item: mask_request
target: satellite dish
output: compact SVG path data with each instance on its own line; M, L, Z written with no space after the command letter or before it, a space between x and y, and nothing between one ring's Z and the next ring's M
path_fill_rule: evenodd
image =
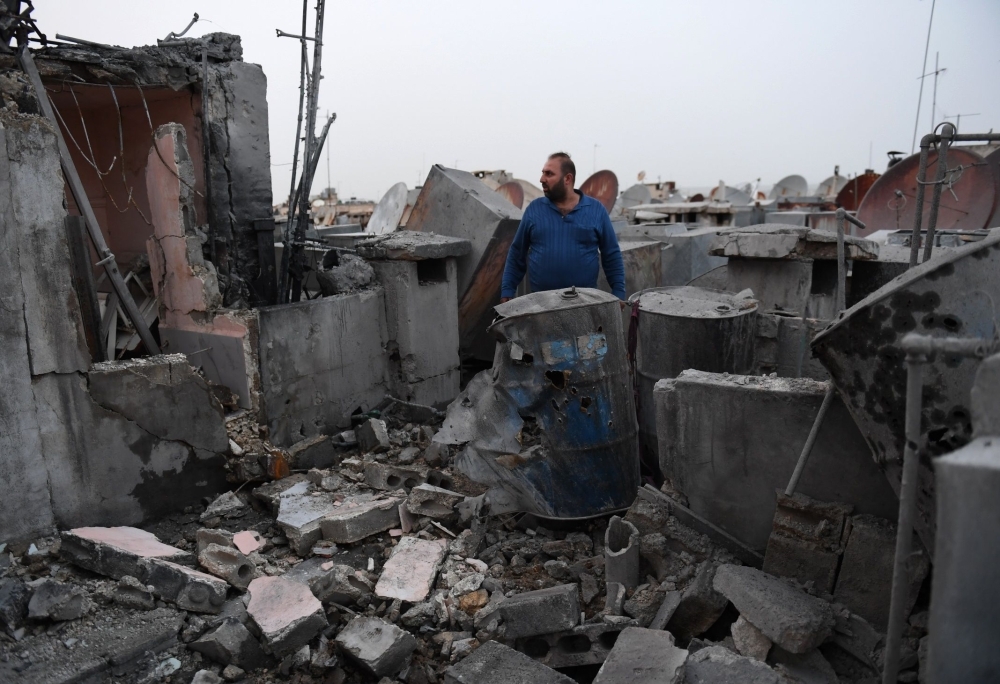
M769 194L769 199L781 199L802 197L808 195L808 184L805 178L799 175L790 175L779 181L771 190Z
M366 232L378 235L394 232L399 224L407 204L408 189L405 183L399 182L388 190L375 207L366 227Z
M598 200L610 214L614 207L618 192L618 180L615 174L609 170L601 170L589 177L579 188L582 193ZM642 202L636 202L635 204L650 202L651 196L649 190L644 186L634 186L644 188L646 199Z
M543 196L543 191L538 187L522 179L516 179L512 182L515 182L521 186L524 197L523 201L525 206L531 203L533 200Z
M622 207L627 209L639 205L651 203L652 197L649 188L642 184L637 184L632 186L623 192L620 199Z
M639 172L637 178L640 183L644 180L646 176L646 172L644 170Z
M847 185L849 179L843 176L835 175L829 177L821 182L818 187L815 194L820 197L832 198L837 196L840 191Z
M326 203L324 199L317 198L311 202L311 208L317 209L326 206Z
M523 189L520 184L515 181L510 181L499 186L495 192L503 196L512 204L520 209L523 208L525 198Z
M835 202L838 207L841 207L848 211L856 211L872 186L881 174L876 173L869 168L865 173L848 180L848 181L836 196Z
M724 198L718 186L712 188L709 194L709 199L715 201L725 201L730 203L734 206L746 206L752 203L751 196L745 192L731 186L724 186Z

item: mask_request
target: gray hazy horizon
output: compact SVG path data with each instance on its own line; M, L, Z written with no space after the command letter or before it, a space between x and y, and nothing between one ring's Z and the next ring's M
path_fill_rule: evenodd
M876 172L884 171L887 150L910 152L931 0L846 0L824 3L789 0L674 2L483 3L443 1L408 3L374 0L361 3L327 3L320 112L338 112L329 138L330 182L343 197L378 199L395 181L417 186L433 163L465 169L504 169L535 184L547 154L561 149L574 155L581 183L595 168L614 170L624 190L645 170L646 181L671 180L686 188L755 181L767 186L792 173L804 175L813 187L840 166L841 175L861 173L871 163ZM242 0L178 0L174 2L40 0L34 14L41 31L125 46L150 44L185 26L195 11L203 18L188 35L223 31L241 35L245 61L261 64L267 76L274 204L287 200L298 103L299 46L296 40L275 37L276 27L295 34L301 29L301 4ZM962 114L963 133L1000 128L1000 3L995 0L937 0L927 70L932 71L936 50L946 71L937 82L938 116ZM932 80L925 86L918 138L931 129ZM327 186L326 151L312 191Z

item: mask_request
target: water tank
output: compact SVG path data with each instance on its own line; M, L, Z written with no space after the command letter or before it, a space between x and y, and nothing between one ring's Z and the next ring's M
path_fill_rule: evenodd
M746 374L753 371L755 359L755 342L758 304L749 291L737 294L693 286L650 288L633 295L628 301L632 304L638 301L636 364L636 380L638 387L640 438L653 463L658 463L657 432L652 388L658 380L677 377L683 371L689 369L719 373Z
M451 407L436 441L465 445L456 459L456 468L475 481L492 486L487 495L492 513L516 510L552 518L577 518L598 515L626 508L633 502L639 483L638 436L619 299L595 289L574 289L533 293L495 307L500 318L489 328L498 341L493 368L476 376Z

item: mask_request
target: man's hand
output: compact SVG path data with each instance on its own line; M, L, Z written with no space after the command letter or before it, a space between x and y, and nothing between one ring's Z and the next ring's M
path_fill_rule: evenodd
M501 297L500 304L506 303L508 302L512 299L509 297Z
M620 307L622 311L624 311L626 307L627 302L623 300L619 300Z

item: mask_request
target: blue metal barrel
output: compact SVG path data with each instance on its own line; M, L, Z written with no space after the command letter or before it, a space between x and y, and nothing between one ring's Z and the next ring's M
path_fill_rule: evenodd
M633 502L639 483L638 436L619 302L614 296L591 288L532 293L496 307L500 318L489 328L498 341L493 368L477 376L449 409L440 440L466 446L455 461L458 468L472 479L492 486L489 495L492 513L515 509L553 518L576 518L592 516L626 508Z

